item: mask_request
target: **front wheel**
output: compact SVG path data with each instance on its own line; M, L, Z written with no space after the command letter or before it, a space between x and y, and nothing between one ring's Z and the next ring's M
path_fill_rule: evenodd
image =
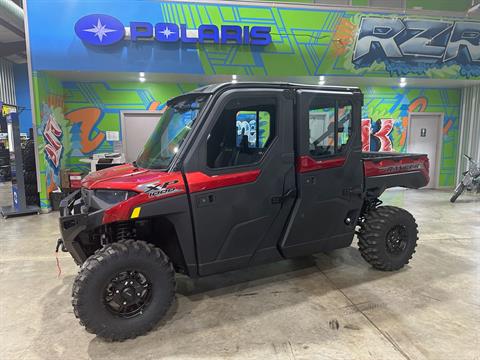
M407 211L403 209L391 206L381 206L368 212L363 223L361 223L358 235L359 241L359 249L363 258L376 269L384 271L389 271L398 270L408 263L412 257L416 247L418 238L417 224L413 216Z
M465 188L465 185L463 183L459 183L461 184L458 184L454 192L454 193L450 199L450 202L453 203L454 203L463 192Z
M143 241L125 240L107 245L88 258L83 265L73 284L72 297L72 303L75 315L86 330L108 340L117 341L128 339L147 333L162 319L174 300L175 286L175 274L171 263L166 255L158 248Z

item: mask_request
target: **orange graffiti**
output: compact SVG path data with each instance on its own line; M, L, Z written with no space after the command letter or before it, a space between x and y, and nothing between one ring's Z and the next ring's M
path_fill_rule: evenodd
M47 195L48 195L52 192L58 188L58 186L55 182L53 171L50 171L49 178L49 184L47 188Z
M340 56L344 54L348 51L348 46L353 43L353 34L355 34L355 25L349 20L345 18L341 19L336 28L335 33L333 37L333 42L332 46L335 56Z
M73 123L80 123L80 135L81 151L84 153L89 153L97 149L105 139L105 133L97 131L97 134L92 138L92 133L94 129L95 124L99 119L101 113L100 109L96 108L83 108L81 109L75 110L65 115L66 119Z
M156 110L161 103L162 102L157 101L153 101L148 108L148 110Z
M444 135L448 135L448 133L450 129L453 124L453 121L452 120L448 120L448 121L443 128L443 133Z

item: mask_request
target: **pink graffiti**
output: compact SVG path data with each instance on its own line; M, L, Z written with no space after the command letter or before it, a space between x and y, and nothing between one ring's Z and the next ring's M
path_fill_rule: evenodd
M378 139L380 143L380 148L376 151L385 151L385 152L393 150L393 146L389 136L393 129L394 119L380 119L380 128L377 132L373 133L371 131L371 119L367 118L368 119L362 119L362 151L370 151L371 144L370 139L370 135L374 136Z
M62 143L59 139L63 133L60 127L53 116L51 114L47 121L46 125L44 129L43 135L47 143L45 146L45 151L47 156L51 161L55 167L58 167L60 160L63 147Z

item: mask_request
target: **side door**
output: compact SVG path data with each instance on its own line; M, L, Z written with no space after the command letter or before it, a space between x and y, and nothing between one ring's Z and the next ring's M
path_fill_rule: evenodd
M295 204L290 220L280 244L281 251L285 257L292 257L349 246L353 238L356 222L363 203L363 173L361 155L361 139L360 128L362 99L360 93L336 92L302 90L297 92L298 103L296 129L298 198Z
M293 205L296 187L295 176L293 113L293 97L291 91L280 89L238 89L226 90L215 102L184 163L184 170L190 196L200 276L282 258L277 245L287 218Z

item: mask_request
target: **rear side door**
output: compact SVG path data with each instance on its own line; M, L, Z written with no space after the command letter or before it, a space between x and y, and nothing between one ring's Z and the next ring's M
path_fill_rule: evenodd
M190 196L200 276L282 258L277 245L294 201L296 187L295 178L293 111L293 92L282 89L238 89L226 90L215 102L184 163L184 170Z
M291 218L280 244L281 251L285 257L293 257L348 246L353 239L355 224L363 203L363 173L361 157L361 141L360 126L362 98L360 93L299 90L297 94L297 120L296 124L297 164L296 174L298 187L298 198L293 209Z

